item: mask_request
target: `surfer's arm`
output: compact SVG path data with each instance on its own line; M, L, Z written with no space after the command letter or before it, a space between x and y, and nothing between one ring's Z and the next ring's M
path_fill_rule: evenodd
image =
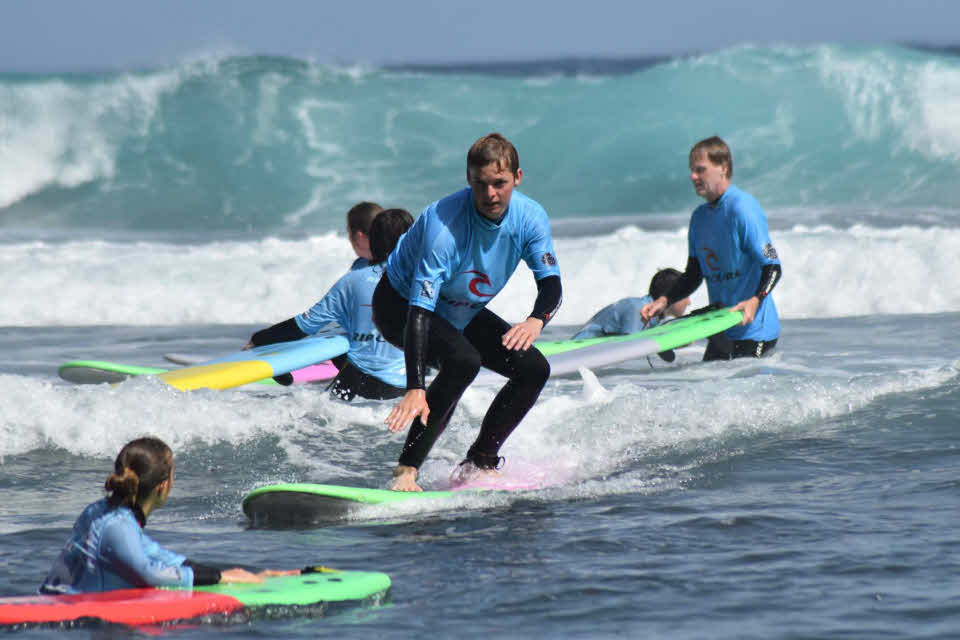
M555 314L559 308L562 298L562 288L559 276L551 275L536 281L538 289L538 295L535 301L533 310L526 320L511 327L503 336L502 343L508 350L527 350L540 335L544 326Z
M407 380L407 391L398 404L392 409L385 422L392 432L400 431L409 425L412 420L419 416L422 422L426 424L429 414L429 407L426 401L425 387L427 350L430 328L433 312L413 304L409 304L404 339L404 349Z
M759 284L755 296L761 301L770 294L780 279L782 274L781 265L776 263L763 264Z
M295 318L288 319L253 334L250 340L250 345L257 346L293 341L301 339L308 335L299 328Z
M704 278L698 260L693 256L688 256L688 260L685 270L666 294L648 303L641 308L641 317L645 323L660 315L671 305L682 299L689 297L699 286Z
M100 554L105 569L115 574L129 584L137 586L189 586L193 584L194 576L192 568L184 564L186 558L164 548L143 533L137 525L118 520L105 525L100 544Z
M743 315L741 326L746 325L752 322L760 305L764 298L770 294L780 278L781 274L781 268L779 264L773 263L763 265L760 280L757 291L754 296L735 305L732 309L741 311Z
M701 284L703 277L699 262L694 256L688 256L688 261L684 271L668 292L666 296L666 307L691 295Z
M195 562L188 559L183 562L183 566L191 568L193 572L193 585L198 586L218 584L221 580L221 571L217 568Z
M562 286L560 277L555 275L551 275L536 281L538 292L530 318L539 319L542 323L544 327L557 312L562 302Z

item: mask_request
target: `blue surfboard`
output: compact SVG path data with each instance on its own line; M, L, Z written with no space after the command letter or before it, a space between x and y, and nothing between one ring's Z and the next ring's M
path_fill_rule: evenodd
M159 379L181 391L201 388L226 389L291 372L346 353L349 348L349 343L345 336L325 334L295 341L265 345L215 358L199 364L158 374Z

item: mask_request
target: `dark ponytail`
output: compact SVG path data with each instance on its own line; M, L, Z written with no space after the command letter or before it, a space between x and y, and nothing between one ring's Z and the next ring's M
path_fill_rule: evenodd
M395 247L399 239L413 224L413 219L410 213L403 209L394 208L383 211L376 216L371 224L369 234L370 250L372 258L370 263L375 264L384 262Z
M104 488L111 494L108 501L115 506L126 506L138 512L141 503L159 484L170 478L173 466L173 455L171 449L162 441L156 438L144 437L132 441L125 445L116 458L114 473L107 478Z

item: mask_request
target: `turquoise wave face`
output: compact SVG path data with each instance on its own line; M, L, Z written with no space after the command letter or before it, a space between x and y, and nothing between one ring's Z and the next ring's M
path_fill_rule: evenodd
M646 65L592 64L585 70L528 66L461 69L366 69L325 67L298 60L259 57L200 60L174 68L132 73L0 76L0 225L8 228L304 232L341 229L346 209L361 199L414 210L464 185L465 151L475 138L497 129L516 143L525 173L522 190L542 202L555 220L688 212L698 203L687 178L687 150L697 140L717 133L734 148L735 180L769 208L956 209L955 180L960 164L960 57L914 49L821 47L801 49L743 48Z

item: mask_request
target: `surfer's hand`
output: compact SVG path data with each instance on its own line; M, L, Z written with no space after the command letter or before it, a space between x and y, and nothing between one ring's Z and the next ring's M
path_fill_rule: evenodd
M253 348L254 345L251 339L242 349L243 350L248 350L252 348Z
M740 302L731 309L733 311L741 311L743 315L743 319L740 324L741 326L749 324L753 321L760 302L758 297L754 296L746 300Z
M263 582L263 578L244 569L240 568L234 568L221 571L221 576L220 583L259 583Z
M261 578L283 576L295 575L299 575L303 572L297 569L287 570L265 569L257 572L256 576Z
M513 325L504 335L502 339L503 346L511 350L527 350L540 335L543 327L543 321L537 318L530 317L523 322Z
M430 411L426 401L426 393L424 389L409 389L392 410L385 421L390 431L395 433L404 429L419 415L422 423L426 424Z
M642 307L640 313L643 320L644 324L649 323L651 319L662 313L664 309L666 309L668 300L666 296L662 296Z

